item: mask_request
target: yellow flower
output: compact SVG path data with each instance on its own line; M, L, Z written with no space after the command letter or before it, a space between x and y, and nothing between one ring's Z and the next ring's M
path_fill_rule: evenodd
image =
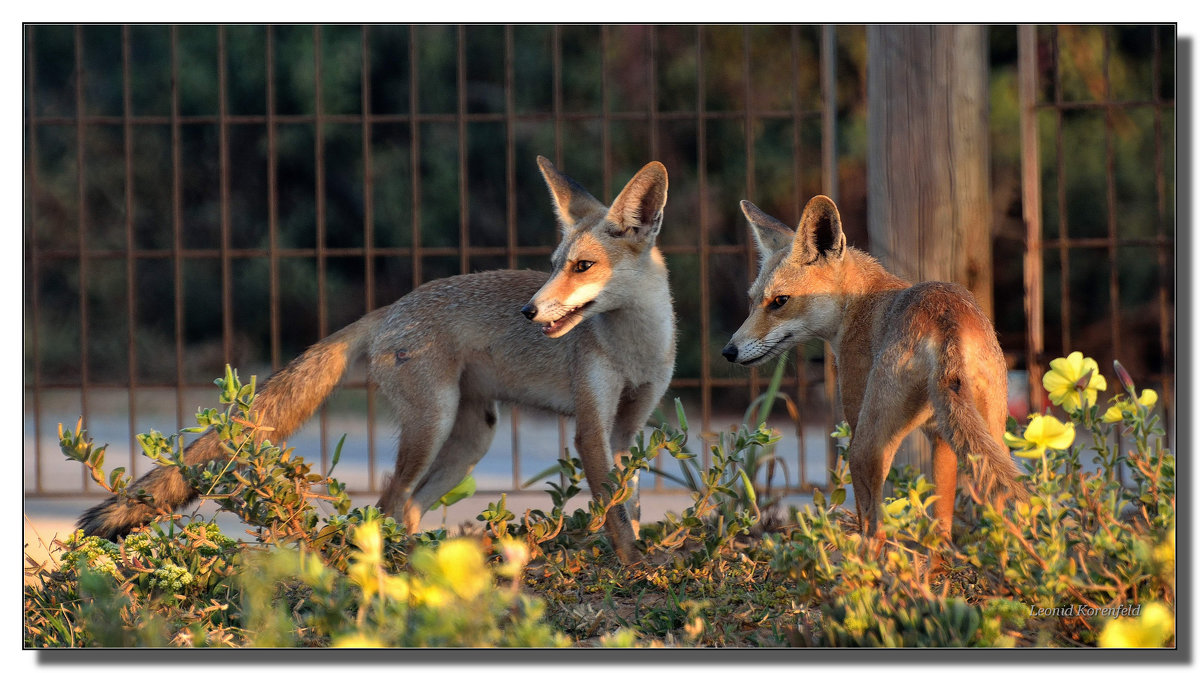
M378 648L385 647L384 643L376 638L357 632L337 637L333 642L333 647L338 648Z
M518 577L531 556L525 544L507 535L497 541L503 563L497 569L497 573L504 577L513 578Z
M1099 374L1099 369L1094 359L1084 357L1078 350L1063 358L1051 360L1050 369L1043 377L1043 385L1053 403L1059 406L1070 414L1080 408L1080 392L1087 401L1088 406L1095 405L1098 390L1106 390L1107 383L1104 377ZM1091 376L1080 385L1090 371Z
M381 579L385 574L382 569L382 538L378 520L361 524L352 531L353 542L359 548L351 553L351 562L347 572L349 579L360 587L364 595L364 602L370 600L381 588Z
M384 574L382 578L382 593L393 600L402 601L407 601L411 593L411 584L408 578L404 576L397 576Z
M414 582L411 586L410 600L412 605L436 608L444 606L450 603L453 596L448 592L436 586L426 583L418 583Z
M382 539L379 521L364 522L353 530L353 542L359 551L352 552L351 556L354 562L374 566L382 563Z
M1006 431L1003 438L1005 444L1013 449L1026 449L1031 445L1023 437L1015 435Z
M1145 407L1152 407L1158 401L1158 395L1153 389L1144 389L1138 399L1138 404Z
M1153 558L1158 564L1163 573L1170 574L1174 573L1175 565L1175 528L1172 526L1169 536L1153 550L1152 555Z
M364 602L368 601L380 590L380 572L378 568L359 563L354 563L348 569L347 575L350 580L362 590L364 597Z
M1063 423L1054 417L1034 413L1021 439L1009 433L1005 432L1005 441L1008 446L1018 450L1014 451L1014 455L1025 458L1040 458L1047 449L1065 449L1071 446L1075 438L1075 431L1073 423Z
M1172 612L1161 603L1154 602L1145 606L1141 615L1135 618L1119 618L1109 621L1100 636L1099 643L1101 647L1112 648L1132 648L1163 647L1168 643L1174 632L1175 621Z
M476 597L492 582L492 576L486 566L482 552L476 542L463 538L455 538L442 543L434 553L422 549L412 557L412 566L422 572L429 583L447 587L460 597L468 599Z
M1122 420L1126 412L1133 414L1137 412L1133 401L1126 399L1114 403L1105 413L1101 420L1110 423L1115 423ZM1148 409L1154 405L1158 399L1157 393L1151 389L1144 389L1136 401L1136 404Z

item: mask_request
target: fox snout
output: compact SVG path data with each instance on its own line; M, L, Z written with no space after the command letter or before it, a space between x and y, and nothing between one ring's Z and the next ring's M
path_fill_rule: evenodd
M743 334L740 329L730 340L723 349L721 353L727 361L738 365L750 367L759 365L775 357L795 343L795 332L774 330L761 337Z
M519 310L529 321L540 325L542 333L551 338L561 337L578 325L586 316L595 303L594 299L578 305L566 305L556 301L539 300L537 295Z
M729 362L736 362L738 355L738 347L731 342L725 346L721 353Z

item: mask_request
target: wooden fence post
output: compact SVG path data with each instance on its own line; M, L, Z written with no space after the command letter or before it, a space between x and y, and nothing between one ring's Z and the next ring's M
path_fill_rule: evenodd
M987 39L985 27L949 25L892 25L867 27L868 66L867 89L868 117L868 230L871 253L890 271L910 281L943 280L961 283L972 291L990 318L992 309L991 218L989 172ZM896 464L913 463L926 475L932 475L929 445L920 433L914 433L902 447Z

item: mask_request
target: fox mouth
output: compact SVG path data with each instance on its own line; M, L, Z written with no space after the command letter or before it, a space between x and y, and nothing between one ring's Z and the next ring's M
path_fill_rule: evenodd
M768 346L764 352L747 360L741 361L737 363L743 366L750 367L756 366L773 358L788 348L794 336L794 333L788 333Z
M569 309L559 317L552 321L545 323L540 327L543 334L551 338L556 338L565 334L576 326L584 317L583 313L594 304L594 300Z

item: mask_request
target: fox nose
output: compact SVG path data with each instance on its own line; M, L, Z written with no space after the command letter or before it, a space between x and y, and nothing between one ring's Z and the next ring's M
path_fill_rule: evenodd
M721 354L730 362L736 362L738 355L738 348L731 343L726 345Z
M532 320L535 318L538 312L537 308L532 303L528 303L521 308L521 312L527 319Z

